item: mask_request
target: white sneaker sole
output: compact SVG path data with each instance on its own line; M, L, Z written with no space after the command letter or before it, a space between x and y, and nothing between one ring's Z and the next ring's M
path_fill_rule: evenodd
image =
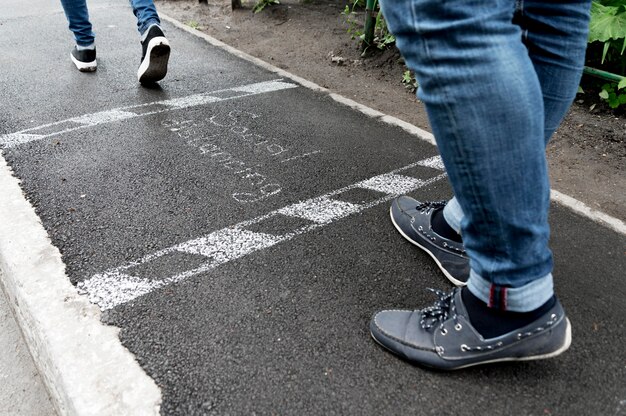
M96 71L97 67L97 61L95 60L91 62L83 62L79 61L73 56L71 52L70 53L70 57L72 61L80 72L92 72Z
M168 41L165 37L159 36L150 40L146 51L146 55L139 68L137 73L138 79L140 83L154 83L164 78L167 73L167 69L170 52L170 46Z

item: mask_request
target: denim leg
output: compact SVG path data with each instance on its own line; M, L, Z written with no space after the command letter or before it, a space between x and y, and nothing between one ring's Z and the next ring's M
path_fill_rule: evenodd
M548 246L549 228L547 222L549 187L544 149L544 122L543 103L539 81L522 40L521 29L512 23L515 8L513 0L468 1L458 0L384 0L382 4L387 21L408 64L416 73L420 86L419 94L426 107L440 151L456 196L465 216L461 224L462 233L473 273L493 285L499 294L500 288L518 288L548 275L552 269L552 256ZM508 301L515 303L516 295Z
M130 2L133 12L137 19L137 27L140 34L141 35L148 29L150 25L155 24L160 24L160 20L155 7L153 0L130 0Z
M77 45L84 46L91 45L95 40L95 36L92 30L92 26L89 20L88 10L86 0L60 0L69 24L69 28L74 34Z
M574 99L583 68L587 38L590 1L577 1L570 3L561 3L557 5L549 2L525 0L517 2L517 8L513 22L522 28L523 41L526 46L540 83L544 105L544 139L546 144L562 120ZM463 216L463 212L456 198L452 198L444 209L444 216L452 228L459 232ZM549 286L552 291L551 274L514 290L522 292L531 299L537 296L536 292L545 292ZM490 298L490 283L474 274L469 283L470 290L486 301ZM516 309L527 310L524 302L518 302ZM513 292L509 288L509 295Z
M541 86L544 104L545 119L544 124L544 135L546 144L565 116L575 97L582 73L587 43L591 0L574 0L554 2L548 2L541 0L518 0L518 5L514 20L522 29L523 39L536 72Z
M590 0L555 5L549 2L525 0L518 2L513 22L522 28L523 41L526 46L540 83L544 104L544 138L546 145L561 122L574 99L583 69L587 41ZM444 210L444 216L452 228L460 233L460 225L463 215L462 210L456 199L452 198Z

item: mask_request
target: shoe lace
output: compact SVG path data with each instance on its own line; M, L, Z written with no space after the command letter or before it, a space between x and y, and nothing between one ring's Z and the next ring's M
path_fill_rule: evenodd
M423 329L429 330L438 325L441 329L445 321L451 316L456 324L458 325L456 309L454 298L456 293L459 289L457 288L447 293L440 290L429 288L428 290L434 293L439 299L435 301L433 305L421 310L421 317L420 324Z
M419 211L423 212L430 209L436 209L445 207L448 201L446 200L443 200L439 201L429 201L423 202L417 205L416 208Z

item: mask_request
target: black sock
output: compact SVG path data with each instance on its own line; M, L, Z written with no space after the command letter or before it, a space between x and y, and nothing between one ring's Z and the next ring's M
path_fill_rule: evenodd
M450 227L443 214L443 207L434 211L431 218L431 226L433 230L440 236L453 241L457 242L462 243L462 237L455 230Z
M462 298L472 325L485 339L493 338L515 330L531 323L546 313L549 309L553 307L556 301L556 297L552 296L549 300L540 307L530 312L518 312L504 311L497 309L488 307L484 302L473 295L466 286L462 290Z

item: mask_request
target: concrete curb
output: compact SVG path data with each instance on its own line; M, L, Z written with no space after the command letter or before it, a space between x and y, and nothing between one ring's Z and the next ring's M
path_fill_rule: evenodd
M100 310L78 294L66 274L60 253L51 243L47 234L30 203L26 201L17 180L0 154L0 194L2 198L0 205L0 268L5 276L0 282L56 409L59 415L159 415L161 393L154 381L145 374L131 353L120 344L117 328L103 325L100 320Z
M395 117L390 116L340 95L331 92L327 89L289 72L274 66L258 58L254 57L196 29L192 28L173 18L160 12L160 17L178 28L203 39L210 44L226 51L238 57L277 74L283 77L288 78L307 88L317 91L328 93L331 98L360 112L371 117L376 118L385 123L399 127L425 141L436 146L434 136L429 132ZM551 190L551 200L570 209L578 214L590 219L621 234L626 235L626 223L600 211L590 208L586 204L556 190Z

